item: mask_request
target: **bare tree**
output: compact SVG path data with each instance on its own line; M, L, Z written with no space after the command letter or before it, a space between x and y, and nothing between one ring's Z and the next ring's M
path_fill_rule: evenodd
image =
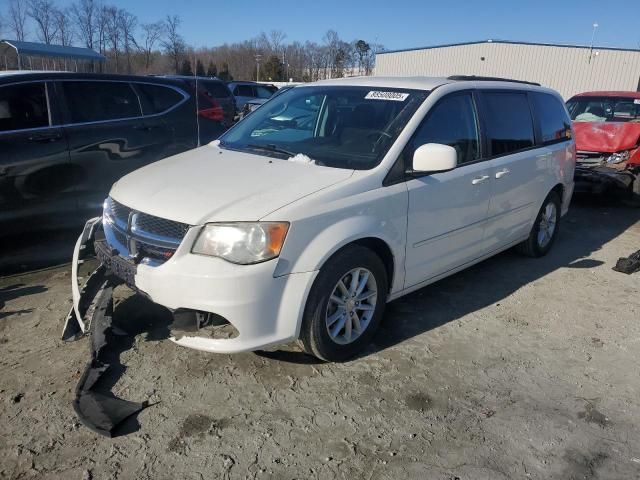
M107 34L108 18L108 9L104 6L100 6L97 11L97 17L95 25L95 33L99 51L102 55L106 53Z
M123 46L127 65L127 73L132 73L131 57L133 48L136 44L134 36L137 25L137 17L124 9L119 9L119 26L121 30Z
M181 21L180 17L176 15L171 16L167 16L165 23L165 38L162 43L162 45L166 53L169 57L175 69L176 74L180 71L180 60L184 53L186 46L182 37L178 32Z
M325 74L327 78L331 78L331 73L335 71L335 59L338 52L340 40L338 33L334 30L328 30L322 40L325 42L326 51L324 68L326 69Z
M26 36L25 25L26 27L27 13L27 6L24 0L9 0L9 14L8 25L11 32L17 41L24 41Z
M56 18L57 18L57 10L52 0L29 0L27 14L35 21L37 35L40 40L46 44L51 44L58 33Z
M117 74L119 70L119 61L120 43L122 39L122 32L120 26L120 12L118 8L114 6L109 6L104 8L106 42L110 48L115 63L114 70Z
M286 37L286 35L283 31L279 30L272 30L269 34L269 41L271 49L274 53L281 53L283 50L284 41Z
M80 0L71 6L71 13L76 25L79 36L86 47L92 49L94 48L94 41L96 36L97 24L97 20L99 7L95 0Z
M70 9L66 9L64 10L56 10L54 13L54 21L57 32L56 39L58 43L64 46L70 46L75 35L74 27L72 24L72 19Z
M157 23L144 24L141 26L143 34L138 46L144 55L145 66L145 70L148 70L150 66L152 54L156 46L164 34L165 26L163 22L155 22Z

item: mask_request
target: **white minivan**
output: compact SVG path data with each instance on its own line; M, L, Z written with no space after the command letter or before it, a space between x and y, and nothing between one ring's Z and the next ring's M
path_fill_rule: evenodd
M542 256L550 250L557 235L560 217L566 213L571 199L576 154L570 119L558 93L531 83L489 78L459 76L447 78L363 77L323 81L295 87L266 103L212 144L165 159L129 174L114 184L101 217L89 221L75 248L73 273L74 306L67 322L65 337L88 330L87 308L96 289L77 287L77 262L92 246L102 265L93 275L123 283L177 314L192 316L195 333L172 337L177 344L204 351L229 353L254 350L298 339L305 351L327 361L341 361L354 356L370 342L380 323L386 303L514 246L528 256ZM233 331L220 338L214 332L222 322Z

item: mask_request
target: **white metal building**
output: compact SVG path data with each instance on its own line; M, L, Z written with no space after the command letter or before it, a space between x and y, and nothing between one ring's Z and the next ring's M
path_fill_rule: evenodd
M536 82L555 89L566 99L577 93L595 90L620 90L633 91L640 90L640 50L615 48L531 43L487 40L483 41L381 52L376 55L375 75L386 76L413 76L418 75L435 76L468 75L503 77Z

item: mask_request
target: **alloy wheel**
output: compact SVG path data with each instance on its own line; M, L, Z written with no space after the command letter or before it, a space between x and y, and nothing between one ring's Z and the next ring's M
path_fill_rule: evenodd
M354 342L367 328L374 315L378 295L377 284L374 276L367 268L355 268L346 273L335 286L330 296L327 304L325 321L328 334L333 341L342 345Z

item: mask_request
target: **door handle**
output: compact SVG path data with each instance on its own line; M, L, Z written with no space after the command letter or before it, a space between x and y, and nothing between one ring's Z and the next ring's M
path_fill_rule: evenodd
M497 172L496 171L495 177L498 179L510 173L510 170L509 170L505 168L501 170Z
M481 183L490 178L489 175L483 175L473 179L471 183L474 185L476 185Z
M135 130L147 132L149 132L157 129L161 127L158 125L140 125L138 126L133 127L134 129Z
M59 140L63 137L62 136L61 134L38 134L27 137L29 141L44 143L45 142L54 142Z

